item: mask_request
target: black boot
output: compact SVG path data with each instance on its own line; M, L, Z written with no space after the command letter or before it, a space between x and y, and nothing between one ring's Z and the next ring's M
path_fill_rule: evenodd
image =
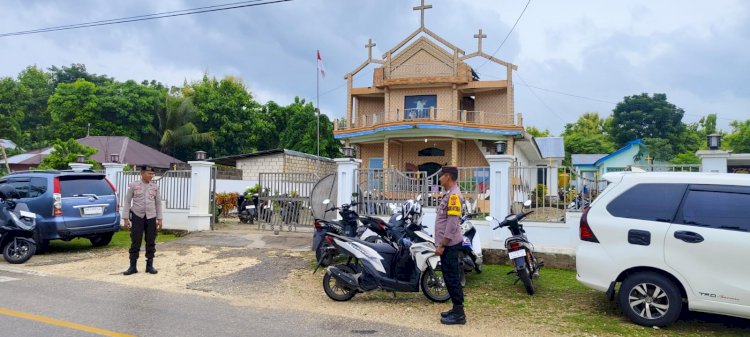
M443 318L447 317L454 312L453 308L450 309L450 310L443 312L440 313L441 318Z
M441 319L441 323L447 325L466 324L466 319L463 307L463 305L454 305L452 310L453 312L446 317Z
M146 270L147 273L153 274L157 274L158 272L153 266L153 259L147 259Z
M137 259L131 259L129 269L127 269L124 273L123 271L123 275L127 276L130 275L137 273L138 273L138 271L136 267Z

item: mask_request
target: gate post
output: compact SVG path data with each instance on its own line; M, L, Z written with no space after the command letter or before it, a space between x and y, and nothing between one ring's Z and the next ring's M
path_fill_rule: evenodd
M105 174L106 178L116 186L119 186L117 179L117 176L119 172L123 172L125 165L126 164L118 163L104 163L102 164L105 169Z
M488 155L486 158L490 166L490 215L501 221L510 213L510 193L511 189L510 172L510 168L514 157L509 155Z
M333 160L337 166L337 200L338 198L337 207L351 202L352 195L356 190L357 178L355 175L356 170L359 168L362 161L360 159L348 158L337 158ZM314 202L321 202L319 201L311 201Z
M211 178L211 170L214 165L214 162L198 161L190 161L187 163L191 166L190 187L190 210L188 216L187 230L192 231L211 230L211 218L214 212L210 208Z

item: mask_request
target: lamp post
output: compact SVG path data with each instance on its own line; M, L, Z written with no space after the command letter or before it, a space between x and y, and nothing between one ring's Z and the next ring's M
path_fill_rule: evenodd
M119 154L110 154L110 162L115 163L119 163Z
M354 151L353 147L349 146L346 146L342 148L343 156L346 158L353 158L354 156Z
M76 161L78 163L85 163L86 158L85 155L81 154L79 154L78 156L77 154Z
M195 152L195 156L196 160L201 161L202 161L206 160L207 154L207 152L199 150Z
M495 148L496 154L501 155L505 154L507 150L507 141L503 140L495 142Z
M711 150L719 150L721 145L721 135L719 134L714 133L707 136L707 141L708 149Z

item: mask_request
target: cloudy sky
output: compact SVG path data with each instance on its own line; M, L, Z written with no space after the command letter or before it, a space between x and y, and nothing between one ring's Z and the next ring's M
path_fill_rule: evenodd
M750 3L742 0L689 1L660 1L532 0L516 28L495 55L516 65L516 111L524 113L525 123L560 133L565 123L574 122L581 113L594 111L607 115L624 96L647 92L667 93L669 100L686 111L685 122L694 122L707 113L718 113L720 127L727 129L730 120L750 118ZM419 27L418 0L296 0L290 2L218 12L92 28L0 38L0 77L15 76L30 63L45 67L84 63L92 73L106 74L120 80L157 80L174 86L201 78L203 71L220 78L231 74L242 78L258 101L273 100L286 105L296 96L315 101L316 89L316 50L320 48L327 74L320 84L321 111L335 118L345 114L345 75L367 59L366 41L370 37L377 45L372 53L378 57ZM0 33L4 33L220 4L231 0L42 1L38 0L0 0ZM477 50L475 35L480 27L487 36L483 49L489 53L496 51L526 5L528 0L427 0L434 8L426 11L426 26L469 53ZM505 69L476 60L471 63L484 79L505 78ZM355 85L367 86L373 78L370 67L355 78Z

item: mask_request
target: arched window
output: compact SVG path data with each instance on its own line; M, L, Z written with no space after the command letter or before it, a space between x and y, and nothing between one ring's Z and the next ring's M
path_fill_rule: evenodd
M418 156L422 157L443 156L445 155L445 151L441 149L434 147L429 147L431 148L426 148L421 150L418 152Z

